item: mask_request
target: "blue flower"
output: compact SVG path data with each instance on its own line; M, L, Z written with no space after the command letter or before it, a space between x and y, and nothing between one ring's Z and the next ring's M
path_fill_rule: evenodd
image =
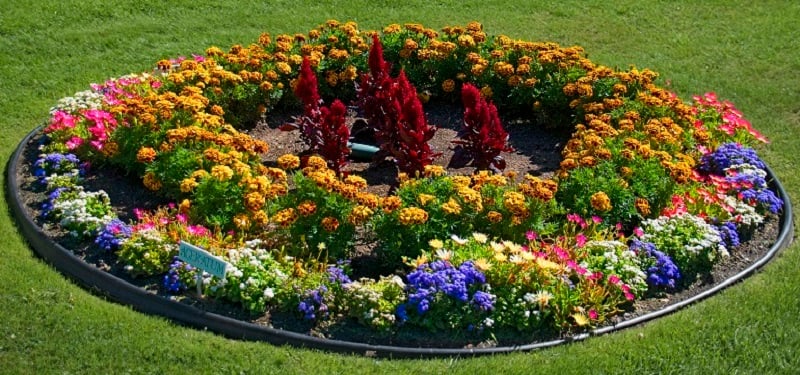
M669 255L657 250L655 244L634 239L630 246L630 250L640 255L650 259L649 263L651 264L645 271L647 275L646 281L650 286L657 287L663 287L673 289L682 276L678 267Z
M109 252L116 250L120 245L124 239L130 238L132 232L132 228L119 219L114 219L106 225L96 238L94 243L103 249Z
M735 222L728 221L716 226L715 226L727 248L732 248L738 246L740 243L740 239Z

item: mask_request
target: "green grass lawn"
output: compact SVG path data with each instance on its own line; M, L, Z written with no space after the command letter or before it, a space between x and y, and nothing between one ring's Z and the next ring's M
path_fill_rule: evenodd
M354 0L329 2L222 0L205 4L195 1L3 0L0 12L0 140L4 166L21 138L48 117L48 109L60 98L88 88L88 84L129 73L149 70L157 60L200 52L212 45L250 44L263 31L278 33L305 32L328 19L353 20L366 30L392 23L416 22L437 29L478 19L490 35L505 34L514 38L582 45L596 63L623 68L633 65L661 72L661 81L687 101L694 94L715 90L721 99L729 99L773 142L759 151L794 198L800 197L800 141L800 40L797 36L800 3L791 1L721 1L683 2L661 1L551 1L533 6L526 1L407 1L395 6L395 2ZM427 360L390 360L348 356L261 343L234 341L132 311L81 289L35 256L16 229L3 196L0 225L0 373L452 373L797 373L800 330L794 325L800 316L800 258L797 245L791 246L761 272L709 300L640 327L570 345L532 352L488 357Z

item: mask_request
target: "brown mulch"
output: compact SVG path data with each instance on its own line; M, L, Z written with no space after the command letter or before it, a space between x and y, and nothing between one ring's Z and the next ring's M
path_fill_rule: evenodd
M29 212L52 238L103 271L110 273L160 296L196 306L207 311L262 325L340 340L373 344L418 347L447 348L520 345L547 341L563 337L559 332L541 332L531 335L521 335L511 332L500 332L491 340L478 337L404 330L393 335L379 334L353 322L325 329L314 329L292 314L282 313L251 316L230 303L197 298L191 293L176 297L168 295L161 286L161 278L132 278L126 273L114 254L107 254L94 250L91 243L77 242L55 226L38 219L39 208L45 197L33 182L30 168L37 156L36 146L37 136L25 148L21 164L16 166L22 200ZM776 240L780 231L777 217L769 216L765 224L750 239L731 251L731 256L715 265L712 271L678 292L660 295L638 301L608 324L613 324L658 310L670 305L696 296L748 267L765 254ZM512 137L510 142L517 152L502 154L510 170L545 177L553 176L561 159L560 152L569 137L569 132L537 128L524 119L506 120L506 128ZM146 191L135 177L122 175L118 170L96 169L87 181L87 190L105 190L111 198L118 216L124 220L130 220L135 207L154 207L167 202ZM441 105L426 110L427 121L439 128L430 143L434 150L442 153L435 163L446 167L453 154L451 143L462 120L461 109L450 105ZM264 157L265 163L273 163L281 154L302 152L305 147L296 132L279 131L277 127L291 118L285 115L256 125L248 131L252 136L269 142L270 150ZM398 171L391 163L353 160L346 170L368 179L375 193L384 194L390 190ZM448 171L451 175L473 173L472 168L467 167Z

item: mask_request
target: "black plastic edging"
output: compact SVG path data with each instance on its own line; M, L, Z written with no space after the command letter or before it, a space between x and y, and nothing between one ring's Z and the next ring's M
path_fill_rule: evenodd
M150 293L115 276L99 269L77 257L70 251L48 237L27 213L20 199L19 184L16 175L22 153L30 141L42 128L37 128L28 134L18 146L6 167L7 177L6 197L21 232L38 255L50 263L60 272L78 282L86 288L99 292L122 304L128 305L141 312L165 317L178 323L209 330L229 338L256 341L262 341L277 345L285 345L369 356L399 358L421 358L483 355L527 351L550 347L628 328L674 312L686 306L704 299L728 287L750 275L765 265L792 242L794 229L792 205L787 193L771 169L766 167L773 186L785 203L781 217L779 237L767 253L746 269L716 285L712 288L689 299L669 305L659 310L609 326L604 327L568 338L522 345L481 348L420 348L369 344L318 338L300 333L262 326L212 313Z

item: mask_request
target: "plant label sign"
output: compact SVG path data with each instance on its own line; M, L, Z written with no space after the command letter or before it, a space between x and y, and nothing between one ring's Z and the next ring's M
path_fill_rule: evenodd
M179 258L193 266L209 273L222 279L225 277L226 270L228 263L201 248L183 241L180 241L179 248Z

